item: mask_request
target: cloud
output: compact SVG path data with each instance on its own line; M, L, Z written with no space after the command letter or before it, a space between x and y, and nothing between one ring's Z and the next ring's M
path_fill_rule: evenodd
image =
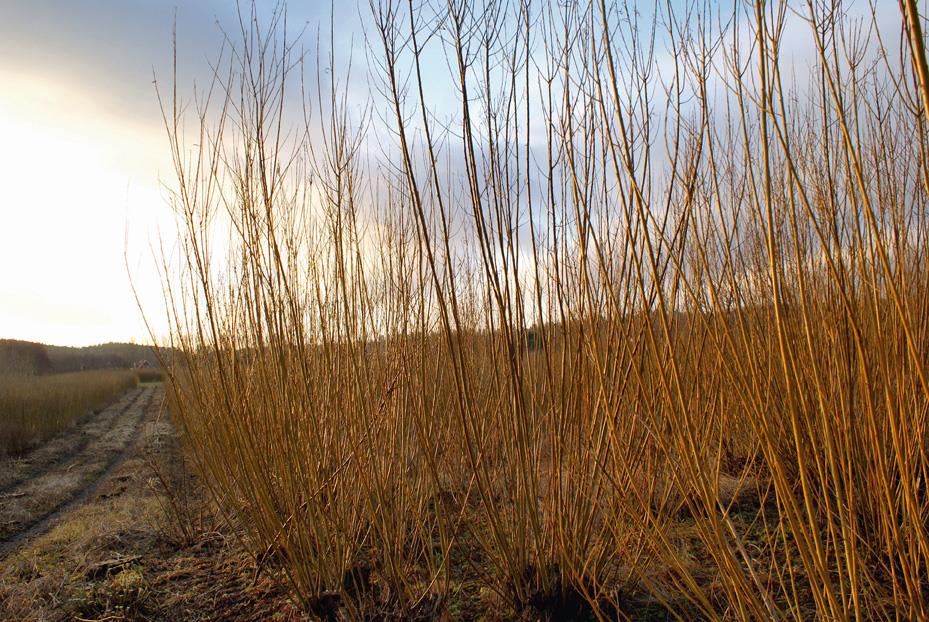
M188 95L193 84L210 81L210 60L217 56L224 36L218 24L233 32L238 26L236 3L228 0L180 0L176 3L148 0L5 0L0 25L0 129L5 141L0 152L0 263L6 267L0 294L0 335L71 344L146 338L130 287L124 260L125 251L141 298L155 320L155 332L163 332L165 324L158 321L161 283L155 272L150 246L162 233L171 239L174 218L162 194L161 181L172 179L173 172L152 79L153 69L164 85L170 84L172 69L172 29L177 22L179 86ZM299 15L292 13L289 29L300 29L323 5L312 3ZM259 3L259 14L265 17L272 3Z

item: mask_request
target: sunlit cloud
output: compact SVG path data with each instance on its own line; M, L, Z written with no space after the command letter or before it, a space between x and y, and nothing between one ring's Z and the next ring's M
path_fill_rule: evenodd
M170 187L173 173L153 80L167 88L172 78L172 31L177 30L178 88L189 95L194 84L206 85L226 31L238 30L237 3L224 0L181 0L171 3L94 0L78 3L62 0L11 0L4 2L0 28L0 246L0 337L79 345L118 340L148 341L149 337L133 296L129 273L157 338L165 332L162 291L153 250L164 239L166 252L171 253L174 221L162 183ZM318 26L332 7L341 24L355 23L367 4L308 4L290 7L288 22L294 33L305 32L305 45L314 49ZM336 33L336 45L345 59L360 41L355 26ZM278 2L257 2L260 15L267 15Z
M158 187L158 170L164 170L160 136L145 126L98 110L92 97L73 85L54 82L44 77L0 70L0 78L6 86L0 94L0 133L4 138L4 148L0 150L0 168L3 172L0 195L3 217L0 238L4 275L0 296L0 325L3 335L68 344L81 344L118 339L146 340L131 291L124 255L142 271L149 262L137 262L140 252L147 252L149 234L165 224L167 215ZM137 280L142 298L151 299L160 290L148 273Z

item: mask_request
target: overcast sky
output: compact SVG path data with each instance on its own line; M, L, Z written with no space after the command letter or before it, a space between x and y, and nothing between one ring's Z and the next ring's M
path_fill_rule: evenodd
M208 80L208 60L215 57L222 41L221 26L235 31L237 7L233 0L0 0L0 267L0 336L74 346L120 340L149 340L130 288L130 270L156 334L163 335L166 326L158 303L162 300L150 244L173 230L173 219L160 182L173 176L153 82L153 73L165 86L171 82L172 28L176 20L181 87ZM356 67L365 63L362 21L369 11L367 1L317 2L306 0L288 3L289 31L307 30L306 45L313 48L318 30L328 31L330 7L335 7L335 47L343 60L351 53ZM429 58L433 101L454 100L454 90L440 86L445 61ZM898 33L899 14L895 0L877 0L881 21ZM801 36L792 51L800 61L811 51ZM276 1L258 2L262 12L272 11ZM852 4L860 15L867 14L867 1ZM356 88L368 89L364 78Z
M148 340L132 295L123 253L125 248L134 280L160 335L166 326L159 316L160 289L149 244L174 226L159 180L170 180L172 172L153 84L153 71L163 84L171 82L172 30L176 17L181 87L207 79L208 59L215 58L223 37L219 27L236 28L236 3L229 0L0 0L0 255L0 336L73 346L116 340ZM289 31L307 27L314 33L321 19L327 29L330 3L293 2L288 9ZM339 45L350 47L359 13L352 2L337 7Z

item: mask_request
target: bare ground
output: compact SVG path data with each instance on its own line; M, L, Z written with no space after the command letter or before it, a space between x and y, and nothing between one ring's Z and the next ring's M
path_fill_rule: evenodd
M164 389L150 385L129 394L82 424L19 460L0 463L0 602L0 619L31 621L86 620L233 620L303 620L279 586L263 574L256 575L255 563L218 519L199 484L184 466L176 433L163 409Z
M135 390L135 394L126 402L121 401L100 413L87 426L83 426L77 440L68 441L75 434L63 434L56 441L61 450L53 453L44 453L19 462L26 473L6 491L0 495L0 556L14 548L20 541L39 534L52 524L59 515L88 496L131 450L142 420L160 389L148 387Z
M19 458L8 459L2 462L3 468L0 472L0 499L14 488L26 481L50 470L56 466L69 463L81 454L88 445L102 437L110 428L114 420L131 407L139 400L145 390L139 388L125 394L109 406L91 414L76 426L56 436L43 445Z

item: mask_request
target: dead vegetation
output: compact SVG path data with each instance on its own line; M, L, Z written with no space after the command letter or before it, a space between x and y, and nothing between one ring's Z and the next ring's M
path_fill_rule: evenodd
M63 438L56 439L60 451L39 451L23 460L3 462L4 470L12 473L12 477L6 480L0 500L0 555L9 549L21 538L83 501L132 449L142 420L147 416L159 389L139 389L105 411L87 426L72 431ZM73 442L66 442L67 437L73 438Z
M322 619L533 618L920 620L929 616L926 415L929 410L929 274L927 234L929 72L917 3L899 3L899 32L880 32L876 20L850 21L839 3L749 1L727 9L659 2L653 22L630 3L372 2L367 24L373 101L358 109L339 77L345 68L331 56L303 92L315 112L294 132L286 95L302 67L279 10L266 22L243 14L241 40L205 98L162 101L177 177L174 200L184 251L180 265L165 263L166 302L173 321L172 401L197 467L217 504L244 530L260 570L283 578L302 609ZM807 79L795 83L781 50L786 36L809 43L815 60ZM422 72L431 58L448 59L441 86ZM453 111L437 101L451 92ZM900 40L898 56L884 46Z
M270 619L293 621L306 619L289 604L283 591L267 576L255 577L253 559L239 545L234 533L222 527L223 523L206 498L202 487L185 471L173 426L156 402L146 413L136 449L85 503L62 515L50 532L24 544L0 562L0 619L27 622L49 622L83 620L122 620L147 621L180 620L254 622ZM179 498L197 514L175 514L173 508ZM184 538L177 525L184 524Z
M56 433L79 420L94 410L100 410L138 383L138 377L130 371L100 371L76 372L41 376L0 374L0 457L19 454L47 440Z

